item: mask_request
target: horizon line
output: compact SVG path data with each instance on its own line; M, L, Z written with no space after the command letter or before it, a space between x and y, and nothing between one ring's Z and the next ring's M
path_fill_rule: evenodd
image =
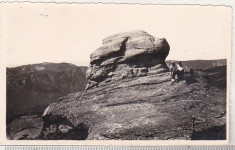
M66 62L62 61L63 62L45 62L31 63L19 65L9 65L11 66L6 65L6 68L14 68L23 66L32 65L47 64L45 63L52 64L61 64L63 63L70 64L74 65L78 67L89 67L89 65L78 65L74 63L68 62L70 61ZM181 62L190 61L205 61L220 60L227 60L227 58L223 58L219 59L198 59L182 60L183 61ZM171 59L169 60L165 60L165 62L170 61L181 61L181 60Z

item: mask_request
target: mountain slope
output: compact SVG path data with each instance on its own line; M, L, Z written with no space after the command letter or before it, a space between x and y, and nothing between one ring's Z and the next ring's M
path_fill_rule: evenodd
M86 81L85 74L87 67L78 67L74 65L65 63L44 63L40 64L27 65L13 68L7 68L7 123L11 122L15 118L21 115L41 115L46 106L54 102L58 98L74 92L81 91L85 89Z

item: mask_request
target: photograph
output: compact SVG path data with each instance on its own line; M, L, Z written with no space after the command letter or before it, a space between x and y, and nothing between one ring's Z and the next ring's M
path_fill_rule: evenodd
M20 141L52 141L56 142L69 140L74 141L104 141L178 141L183 142L191 141L195 142L206 141L214 143L221 141L228 142L229 138L229 104L230 70L232 34L232 8L227 6L177 5L106 4L58 3L27 3L10 3L3 5L1 17L3 45L6 55L5 59L6 63L6 100L4 112L5 122L5 138L9 143Z

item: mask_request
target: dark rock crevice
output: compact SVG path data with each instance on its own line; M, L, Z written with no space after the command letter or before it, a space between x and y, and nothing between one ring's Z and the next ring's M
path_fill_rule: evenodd
M43 129L39 138L39 139L56 140L84 140L87 138L88 134L89 127L86 124L82 123L81 123L75 126L65 117L63 117L59 115L47 115L43 117L44 124Z

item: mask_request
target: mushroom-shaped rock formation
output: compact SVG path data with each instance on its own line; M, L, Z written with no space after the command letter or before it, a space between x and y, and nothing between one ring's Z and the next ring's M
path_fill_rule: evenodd
M90 90L70 94L49 105L42 116L44 122L42 131L40 135L42 139L55 140L72 140L138 140L226 140L226 66L221 66L208 69L195 70L192 77L186 71L184 78L178 83L172 83L170 72L166 72L168 69L164 61L169 52L169 46L165 39L157 39L142 31L136 31L134 32L124 33L111 36L103 40L104 45L100 48L91 54L91 65L87 73L88 83L87 88ZM198 64L203 64L199 60Z
M107 37L103 41L103 45L93 52L90 57L91 57L90 66L87 72L87 76L88 82L86 89L101 85L111 81L116 81L121 79L134 77L139 76L145 76L149 74L155 74L164 72L168 70L165 60L169 53L170 47L165 38L156 38L150 35L144 31L131 31L133 32L128 32L117 34Z

